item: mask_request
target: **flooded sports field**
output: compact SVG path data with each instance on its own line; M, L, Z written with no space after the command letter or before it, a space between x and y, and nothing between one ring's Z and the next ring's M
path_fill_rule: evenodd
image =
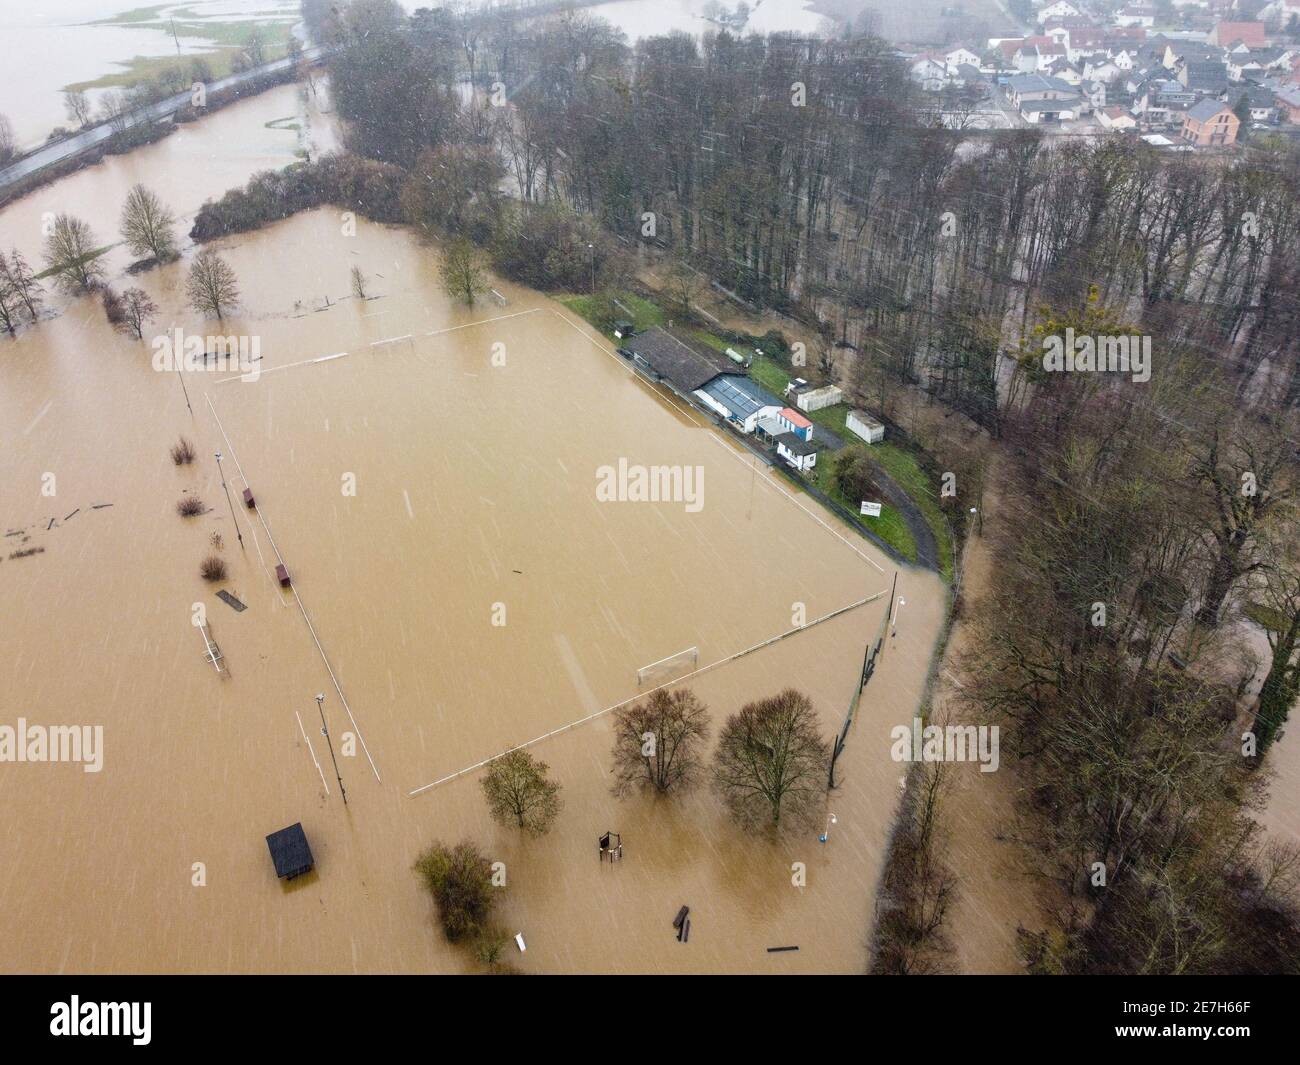
M566 807L550 836L528 840L489 822L474 771L409 794L494 754L637 695L637 669L693 645L704 667L789 630L800 604L808 621L874 596L871 602L703 674L692 683L719 721L746 701L794 684L815 699L828 738L842 722L866 641L877 632L892 574L882 558L640 379L554 302L497 282L503 302L454 308L435 282L436 254L401 231L363 225L347 238L332 211L306 214L224 246L246 298L223 332L257 334L262 354L257 381L154 371L147 347L110 331L97 305L83 299L5 347L3 520L11 542L42 553L4 561L3 721L103 725L103 766L12 764L0 777L8 817L2 836L5 967L18 970L351 971L453 970L471 963L443 941L409 863L430 840L472 837L509 870L501 921L526 939L525 971L859 971L865 964L874 889L902 769L888 758L888 729L911 716L941 615L938 579L904 571L905 615L866 696L830 803L838 822L824 846L814 830L776 843L743 835L706 789L670 803L609 797L609 716L596 718L534 746L564 787ZM596 501L597 469L620 461L702 467L701 505ZM262 837L300 819L316 852L317 872L286 890L275 879ZM204 329L179 304L179 263L144 277L171 326ZM337 744L353 733L355 750L339 760L350 803L343 807L314 715L319 691ZM213 533L220 535L236 612L197 573ZM625 861L599 864L595 839L609 828L623 833ZM676 943L670 921L680 904L695 906L691 943ZM197 463L175 468L166 449L182 433L196 442ZM202 604L225 674L207 661L194 605ZM347 298L352 264L372 278L373 299ZM182 494L198 494L208 511L187 521L174 511ZM254 491L265 525L238 502L245 486ZM236 511L233 518L213 456L218 449ZM807 887L791 885L793 862L806 863ZM291 591L274 579L279 557L293 576Z
M239 279L240 307L220 323L187 309L183 289L190 258L127 279L124 248L106 253L114 284L143 286L161 308L143 343L111 330L97 300L48 293L45 320L0 343L1 726L89 727L81 761L6 763L0 772L0 968L9 972L479 972L468 949L447 944L410 863L433 840L473 839L507 874L496 922L528 945L507 958L525 972L862 972L877 883L905 767L890 760L890 728L911 721L939 629L946 594L936 576L904 568L899 626L865 695L819 824L776 841L744 834L706 787L668 801L610 796L611 709L660 682L639 669L693 647L691 688L710 706L713 732L744 703L794 685L812 698L828 741L842 724L863 658L887 611L893 564L690 410L637 377L599 336L552 299L499 281L472 308L450 301L438 281L439 250L407 233L317 210L219 244ZM311 102L291 87L231 107L152 146L70 177L0 211L0 240L38 262L42 213L71 210L111 241L126 190L145 180L182 216L264 166L289 162L301 139L270 121L295 114L318 148L333 136ZM549 835L532 840L489 820L476 764L528 741L562 787L565 807ZM246 338L252 373L156 370L150 340L179 331ZM682 497L653 503L596 492L603 476L643 466L687 470ZM263 837L300 820L317 869L287 886L276 879ZM320 728L319 692L348 796L344 806ZM621 832L624 861L598 862L597 837ZM677 943L671 921L681 905L692 906L691 941ZM206 584L198 566L211 553L226 562L227 579ZM195 445L194 464L174 466L168 450L183 435ZM203 512L182 519L176 503L192 495ZM352 267L363 271L367 299L351 294Z

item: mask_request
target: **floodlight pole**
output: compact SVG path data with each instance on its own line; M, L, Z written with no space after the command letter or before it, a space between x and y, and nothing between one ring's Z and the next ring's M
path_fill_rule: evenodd
M342 797L344 805L347 806L346 791L342 781L337 762L332 746L332 741L328 732L323 712L323 702L326 696L322 693L318 693L315 697L317 702L321 720L321 730L326 739Z
M187 406L192 417L194 412L188 396L188 392L183 379L183 373L178 362L176 370Z
M224 478L224 472L221 466L222 453L218 450L215 454L215 458L218 465L222 483L236 530L238 540L242 549L247 550L242 539L242 534L226 482Z
M825 828L823 832L819 838L819 842L824 844L828 841L829 835L830 827L838 823L835 814L828 812L828 816Z

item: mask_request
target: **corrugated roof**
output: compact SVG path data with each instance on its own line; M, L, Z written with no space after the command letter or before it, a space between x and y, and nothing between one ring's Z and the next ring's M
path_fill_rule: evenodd
M747 377L734 374L719 374L702 386L701 390L705 392L730 412L735 419L743 421L764 407L781 407L782 403Z
M735 365L722 355L704 351L684 341L661 327L656 326L627 340L625 345L636 354L641 356L657 373L666 378L684 392L695 391L719 373Z
M791 423L801 428L806 428L811 427L813 423L809 419L799 412L791 408L782 408L781 415Z

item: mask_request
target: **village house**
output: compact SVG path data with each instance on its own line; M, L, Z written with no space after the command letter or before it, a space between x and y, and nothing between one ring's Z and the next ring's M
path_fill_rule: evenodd
M1115 25L1122 27L1136 27L1149 28L1154 25L1157 13L1155 6L1144 4L1130 4L1120 10L1115 16Z
M1083 82L1081 90L1086 107L1085 113L1099 111L1107 106L1108 91L1106 82L1097 80Z
M1042 23L1049 19L1058 18L1079 18L1083 13L1079 7L1066 0L1055 0L1051 4L1041 9L1038 13L1039 22Z
M1252 123L1260 123L1271 124L1277 121L1277 109L1273 90L1261 85L1249 85L1244 93L1249 111L1249 116Z
M1121 76L1121 70L1114 61L1103 55L1084 62L1083 77L1088 80L1110 83L1116 80Z
M1283 121L1294 124L1300 124L1300 86L1287 86L1274 91L1274 100L1279 117Z
M927 56L918 58L912 62L909 72L911 79L922 87L925 91L937 92L942 89L947 79L948 72L946 66L932 57Z
M970 49L963 46L950 50L942 55L949 72L955 72L963 65L969 65L978 68L981 62L981 57Z
M1226 67L1223 62L1215 60L1187 60L1178 72L1178 80L1186 89L1199 95L1217 96L1226 91L1228 84Z
M1005 89L1008 100L1014 105L1025 120L1034 124L1052 123L1076 118L1082 109L1082 98L1069 83L1061 79L1038 74L1025 74L1008 79Z
M1097 114L1098 123L1104 128L1119 131L1129 131L1135 129L1137 125L1137 119L1126 108L1119 106L1111 106L1100 110Z
M1211 31L1208 38L1210 44L1226 48L1232 45L1236 42L1240 42L1250 48L1263 48L1266 44L1266 30L1264 22L1254 21L1220 21Z
M1181 136L1183 141L1197 147L1213 147L1230 145L1235 142L1240 123L1239 119L1227 105L1220 100L1206 99L1192 106L1184 115Z

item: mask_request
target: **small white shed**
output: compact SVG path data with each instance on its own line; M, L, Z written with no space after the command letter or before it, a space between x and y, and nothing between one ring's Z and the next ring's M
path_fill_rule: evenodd
M885 428L881 422L861 410L851 410L847 416L846 423L847 429L869 444L877 443L884 440Z
M838 386L830 385L824 387L799 393L796 399L796 406L805 413L825 408L842 402L843 392Z

